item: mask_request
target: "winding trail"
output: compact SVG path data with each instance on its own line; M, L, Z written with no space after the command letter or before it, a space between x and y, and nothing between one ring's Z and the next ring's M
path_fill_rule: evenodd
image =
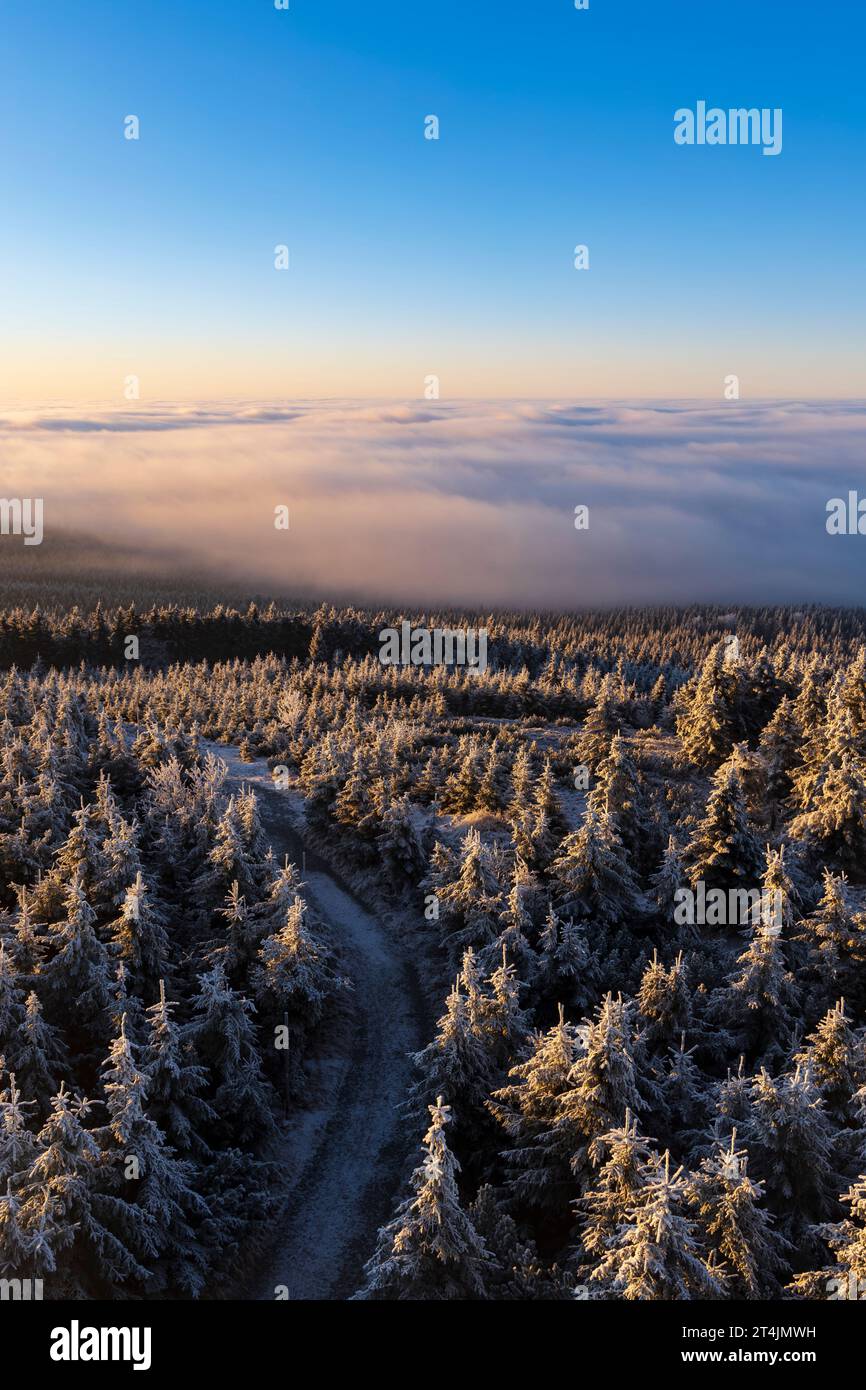
M318 1107L291 1115L285 1137L271 1157L287 1166L289 1197L279 1220L281 1230L246 1297L273 1300L277 1286L285 1286L291 1299L347 1299L361 1285L363 1264L373 1250L378 1229L391 1216L405 1158L415 1142L398 1110L412 1076L409 1054L425 1045L426 1011L409 950L362 905L340 876L303 842L292 821L287 792L275 788L265 761L242 762L235 747L207 744L229 767L228 790L237 790L242 783L256 788L263 828L280 862L285 854L300 867L305 849L305 897L327 924L338 953L340 972L351 980L349 1037L339 1051L318 1063L322 1096Z

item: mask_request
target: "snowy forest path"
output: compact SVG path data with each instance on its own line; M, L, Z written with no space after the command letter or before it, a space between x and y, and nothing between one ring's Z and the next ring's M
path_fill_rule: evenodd
M249 784L257 793L262 827L279 861L286 855L300 867L305 852L304 897L327 924L339 954L339 972L351 981L351 1034L346 1047L323 1063L323 1100L316 1108L293 1113L284 1142L272 1157L289 1166L289 1198L279 1220L282 1232L263 1262L261 1276L246 1294L253 1299L273 1299L278 1285L287 1287L290 1299L346 1299L361 1285L363 1264L374 1249L378 1228L390 1218L405 1159L418 1136L408 1133L400 1111L411 1079L410 1053L425 1045L426 1014L410 952L360 902L336 872L300 837L285 799L291 794L275 788L265 761L243 762L235 747L211 744L212 751L229 766L229 791Z

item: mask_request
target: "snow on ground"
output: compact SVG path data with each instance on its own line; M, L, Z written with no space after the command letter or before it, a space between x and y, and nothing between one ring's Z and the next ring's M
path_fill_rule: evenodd
M408 1132L399 1110L412 1075L409 1053L425 1045L423 1011L408 949L370 913L332 869L302 839L302 799L297 792L275 788L266 762L243 763L236 748L206 744L229 768L229 791L245 783L256 789L263 827L280 862L285 854L300 866L303 847L306 851L305 897L324 922L338 955L340 973L351 980L349 1037L311 1065L315 1075L313 1107L294 1113L273 1158L286 1167L288 1200L279 1222L280 1232L248 1297L271 1300L282 1285L293 1299L343 1299L360 1286L362 1265L372 1252L379 1226L389 1219L406 1157L419 1136Z

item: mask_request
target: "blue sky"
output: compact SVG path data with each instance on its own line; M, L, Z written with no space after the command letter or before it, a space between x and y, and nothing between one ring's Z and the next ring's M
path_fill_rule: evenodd
M725 373L738 373L744 397L860 395L866 365L862 65L866 21L853 4L659 4L597 0L578 13L570 0L501 3L296 0L282 13L269 0L28 3L0 5L0 105L1 399L112 399L130 372L140 376L142 398L421 395L426 374L438 374L443 396L720 396ZM778 159L752 148L680 148L673 143L673 111L702 99L720 106L782 107L784 144ZM578 241L590 246L590 271L574 271L571 251ZM139 142L123 140L123 117L134 112L142 122ZM442 123L439 142L423 140L423 118L434 112ZM273 270L274 244L290 247L291 270Z

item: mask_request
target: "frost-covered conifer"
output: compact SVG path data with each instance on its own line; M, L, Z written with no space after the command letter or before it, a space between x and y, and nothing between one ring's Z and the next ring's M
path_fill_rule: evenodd
M588 809L580 829L567 837L560 848L559 856L552 865L556 895L563 908L606 924L624 921L636 908L636 885L621 841L609 820Z
M840 999L826 1014L793 1058L794 1062L806 1068L814 1084L824 1100L829 1114L841 1125L854 1118L853 1107L854 1098L860 1087L866 1083L866 1052L862 1037L856 1037L846 1013L845 1001Z
M675 905L675 894L684 885L685 873L682 854L678 847L673 835L671 834L659 868L650 880L650 888L660 916L665 921L672 922Z
M795 1294L810 1299L861 1300L866 1290L866 1176L860 1176L840 1198L850 1212L840 1223L822 1225L816 1232L827 1243L836 1261L822 1270L797 1274L790 1287Z
M785 1257L787 1243L773 1228L773 1217L762 1207L763 1187L748 1176L748 1153L736 1145L737 1133L734 1127L728 1147L720 1144L711 1155L703 1159L699 1168L689 1179L686 1192L688 1202L693 1206L708 1249L714 1250L726 1273L725 1290L727 1297L755 1299L770 1298L779 1295L779 1277L788 1268Z
M325 1002L335 982L327 961L327 955L305 923L305 902L298 896L286 909L285 918L279 930L263 940L258 953L259 962L252 972L252 984L256 999L264 1011L276 1016L287 1012L293 1026L315 1024L321 1017Z
M730 758L719 769L714 776L705 814L686 849L684 857L689 879L693 886L702 880L710 887L726 890L740 885L757 888L760 881L761 857L756 835L748 817L740 775Z
M472 1000L472 1008L463 995L458 980L447 997L445 1014L438 1020L436 1037L413 1058L419 1077L409 1094L414 1111L422 1113L429 1103L429 1097L445 1090L460 1104L459 1112L465 1124L482 1109L492 1078L490 1056L483 1028L482 1005L478 999Z
M248 1144L260 1140L272 1127L273 1119L270 1089L263 1074L258 1042L251 1017L256 1012L253 1002L227 985L223 965L219 961L200 978L198 994L194 997L190 1034L201 1062L209 1068L213 1084L212 1102L222 1128L239 1144Z
M58 1270L71 1287L89 1296L113 1290L131 1279L147 1282L148 1272L114 1228L124 1225L128 1234L135 1231L135 1219L124 1201L100 1191L102 1184L101 1152L94 1134L83 1125L93 1102L70 1095L63 1084L52 1102L52 1109L36 1140L40 1149L28 1172L22 1214L25 1229L35 1233L44 1223L46 1212L52 1213L55 1222L51 1242Z
M725 987L712 997L708 1011L709 1021L729 1033L736 1048L751 1058L769 1060L782 1058L790 1048L799 1001L795 978L787 966L784 946L776 928L761 925L754 931L746 951L738 958L735 970Z
M633 1006L608 994L599 1006L595 1017L585 1027L583 1052L575 1059L569 1078L569 1085L559 1100L555 1128L567 1141L571 1151L571 1169L578 1177L586 1173L602 1152L599 1146L600 1136L615 1128L621 1114L644 1110L644 1101L640 1093L632 1043L633 1031Z
M510 788L509 770L503 746L497 737L490 745L483 766L478 788L477 805L479 809L495 814L499 814L505 811L508 805Z
M774 1079L764 1068L752 1082L750 1108L742 1123L741 1134L750 1154L756 1175L765 1185L769 1205L795 1242L809 1223L822 1221L832 1214L840 1184L835 1168L833 1131L823 1101L806 1068L798 1065L795 1070Z
M24 1016L24 998L22 986L15 964L3 941L0 939L0 1049L6 1049L9 1040L13 1038Z
M798 940L804 944L808 953L807 974L812 989L818 993L819 1008L842 995L858 1010L866 1000L864 973L866 966L866 928L861 918L853 913L847 902L847 881L844 875L835 876L825 867L822 895L816 910L799 922Z
M166 917L140 869L124 894L120 914L109 928L113 948L142 992L152 998L158 980L165 974L169 959L169 939L166 927Z
M683 966L682 953L677 956L669 969L665 969L655 951L644 972L637 997L637 1007L645 1045L651 1050L665 1050L691 1026L691 993Z
M51 1097L56 1093L64 1069L68 1064L68 1058L57 1030L44 1020L38 995L32 990L27 997L24 1015L17 1027L13 1051L17 1076L26 1094L34 1098L44 1111L48 1109Z
M612 739L619 731L621 720L621 711L614 678L609 672L603 678L593 705L586 716L578 738L576 751L581 762L594 772L606 756Z
M445 1126L451 1119L450 1108L440 1095L430 1108L431 1122L424 1139L425 1158L412 1177L413 1194L402 1203L394 1220L380 1231L377 1250L365 1268L366 1283L359 1296L366 1299L425 1300L486 1299L485 1278L493 1262L468 1214L462 1208L455 1178L460 1166L446 1144Z
M717 767L729 756L737 732L735 715L731 705L732 679L726 664L727 647L720 642L707 657L698 677L692 684L688 704L683 696L678 702L681 712L676 719L676 727L686 755L690 762L701 768Z
M207 1084L207 1070L196 1062L191 1040L173 1018L174 1005L166 999L165 984L161 980L159 1000L147 1010L149 1030L146 1048L143 1054L143 1066L148 1082L149 1112L175 1151L182 1155L193 1153L200 1156L207 1148L201 1134L216 1120L215 1112L202 1096Z
M206 1263L191 1224L208 1216L207 1206L191 1186L192 1165L176 1158L147 1109L148 1079L136 1063L123 1019L118 1036L113 1041L103 1070L108 1122L103 1132L103 1154L108 1169L104 1176L116 1201L122 1203L119 1233L154 1276L148 1283L152 1289L176 1288L189 1296L196 1296L204 1287Z
M714 1269L687 1204L688 1179L681 1168L671 1172L670 1155L656 1161L646 1181L626 1207L623 1219L607 1241L605 1251L591 1275L591 1279L602 1284L611 1296L631 1301L676 1301L698 1299L717 1299L724 1296L724 1281Z
M598 997L598 963L589 944L586 923L560 918L551 904L538 941L538 964L535 984L546 998L564 998L581 1012L586 1012Z
M29 1127L27 1110L35 1109L35 1102L23 1098L15 1074L10 1073L8 1086L0 1091L0 1190L5 1189L10 1180L17 1184L22 1180L39 1150L38 1142Z
M652 1174L650 1163L650 1140L639 1135L636 1122L630 1111L626 1110L623 1125L599 1137L597 1147L600 1166L599 1173L589 1190L575 1205L578 1212L583 1215L582 1238L583 1249L592 1260L602 1257L615 1239L620 1228L629 1218L629 1213L650 1181ZM591 1272L591 1263L587 1268L587 1273Z
M862 731L856 725L850 709L838 699L828 712L828 722L821 734L821 746L806 763L795 779L795 792L801 811L791 825L792 836L803 838L842 869L860 873L866 858L866 753Z
M52 1020L63 1026L68 1036L77 1032L92 1040L101 1039L106 1023L112 994L111 973L108 951L95 932L95 913L87 899L80 879L76 878L69 886L66 898L67 914L65 921L52 925L50 935L54 953L43 974L49 992Z
M381 828L376 838L376 845L391 886L398 890L409 884L418 883L423 875L426 862L426 856L422 839L413 817L411 804L407 795L393 800L387 808L380 822Z

